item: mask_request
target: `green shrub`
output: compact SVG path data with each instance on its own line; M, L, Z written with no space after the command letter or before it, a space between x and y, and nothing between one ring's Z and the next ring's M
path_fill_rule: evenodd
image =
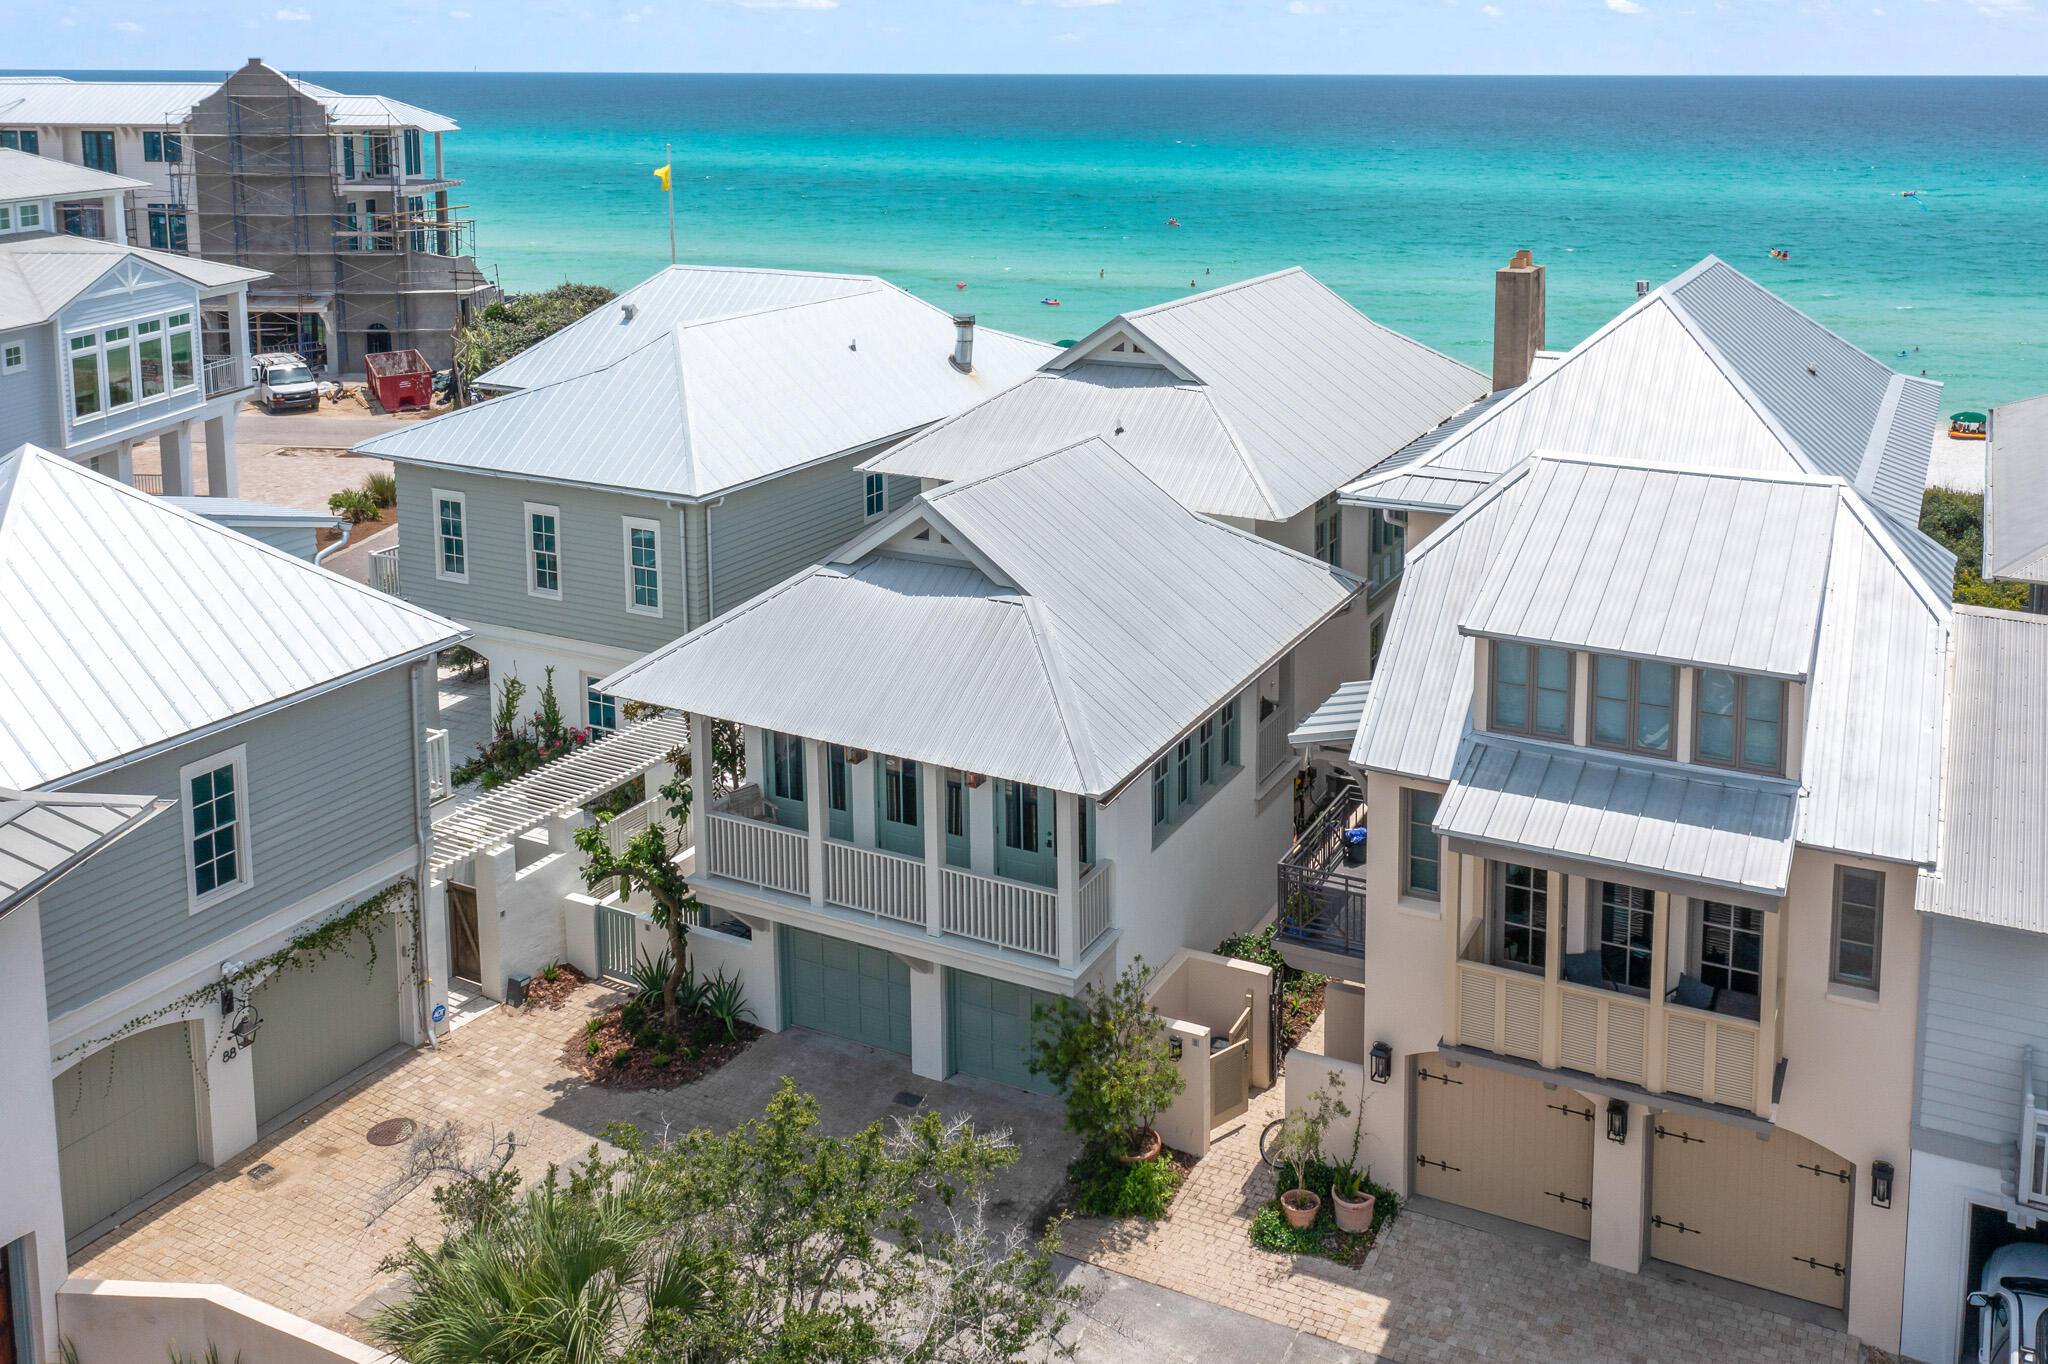
M1062 997L1034 1009L1028 1070L1049 1079L1064 1101L1067 1127L1082 1139L1086 1151L1113 1155L1136 1151L1146 1130L1183 1090L1186 1084L1169 1049L1163 1017L1144 999L1144 986L1150 971L1136 958L1106 992L1091 985L1080 999Z
M652 1058L653 1064L658 1067L666 1067L671 1064L672 1058L666 1050L657 1050Z
M1270 967L1274 972L1276 981L1284 981L1290 970L1283 956L1273 942L1278 924L1268 924L1262 929L1235 934L1225 938L1215 949L1215 955L1246 961Z
M632 1048L628 1046L622 1046L615 1050L610 1057L611 1064L618 1067L623 1067L630 1061L632 1054Z
M586 1037L586 1055L594 1057L599 1053L601 1046L600 1039L594 1035Z
M637 1030L634 1036L634 1045L650 1050L659 1046L663 1040L663 1034L651 1021Z
M1318 1255L1341 1264L1352 1264L1400 1212L1401 1199L1391 1190L1367 1178L1361 1187L1377 1199L1370 1233L1361 1236L1336 1230L1331 1189L1340 1166L1311 1160L1306 1168L1305 1186L1322 1200L1316 1218L1307 1229L1296 1230L1286 1219L1277 1198L1270 1200L1255 1214L1248 1232L1253 1245L1276 1253Z
M373 505L379 508L387 508L397 505L397 488L394 474L388 473L373 473L366 477L359 490Z
M377 504L359 489L347 489L330 494L328 505L331 514L345 517L353 524L376 519L380 510Z
M647 1019L647 1010L637 997L622 1007L620 1014L621 1025L628 1033L637 1032Z
M1987 583L1981 576L1983 557L1983 495L1930 487L1924 495L1919 528L1957 555L1953 599L1965 604L2023 610L2027 603L2027 588L2021 583Z
M602 1018L594 1017L586 1021L584 1032L587 1037L593 1037L600 1031L603 1025Z
M1075 1209L1086 1216L1162 1218L1185 1175L1164 1154L1151 1160L1126 1165L1111 1153L1103 1152L1084 1156L1068 1166L1068 1176L1075 1189Z

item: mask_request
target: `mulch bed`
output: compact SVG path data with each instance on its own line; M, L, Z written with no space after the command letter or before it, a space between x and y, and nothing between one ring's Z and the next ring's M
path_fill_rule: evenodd
M1283 1051L1294 1048L1322 1014L1325 1001L1326 979L1318 976L1312 988L1305 990L1288 989L1284 996L1283 1035Z
M397 511L395 507L381 508L378 517L353 524L345 534L350 544L357 543L397 524ZM344 537L342 533L329 528L321 528L316 533L316 548L325 549Z
M526 999L528 1008L544 1008L558 1012L579 987L587 983L587 979L575 966L557 963L555 980L550 981L542 974L534 974L527 984Z
M600 1025L594 1033L581 1027L569 1037L562 1055L562 1063L594 1086L617 1090L669 1090L699 1079L734 1059L764 1033L760 1027L742 1021L738 1026L738 1041L727 1039L724 1026L699 1010L683 1017L683 1045L677 1046L675 1038L663 1034L672 1051L667 1065L656 1065L657 1050L636 1045L621 1020L622 1006L616 1006L597 1016ZM598 1043L595 1054L590 1053L589 1042L594 1035Z

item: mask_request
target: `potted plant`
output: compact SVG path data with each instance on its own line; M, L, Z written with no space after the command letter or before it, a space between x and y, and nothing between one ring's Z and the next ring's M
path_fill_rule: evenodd
M1335 1222L1340 1231L1352 1234L1361 1234L1371 1231L1376 1202L1375 1196L1366 1191L1370 1183L1370 1169L1361 1170L1359 1164L1360 1147L1362 1142L1363 1103L1355 1118L1353 1139L1349 1159L1333 1173L1332 1194Z
M1307 1165L1321 1159L1324 1138L1334 1118L1351 1115L1342 1098L1343 1086L1338 1072L1330 1072L1323 1086L1312 1092L1300 1107L1288 1111L1276 1141L1283 1164L1293 1167L1295 1186L1282 1192L1279 1199L1285 1219L1297 1230L1307 1229L1314 1221L1321 1206L1321 1197L1306 1187Z
M1091 1151L1111 1153L1130 1165L1158 1157L1163 1147L1153 1122L1185 1088L1185 1081L1172 1055L1164 1020L1143 996L1149 972L1141 960L1134 960L1107 991L1091 986L1081 999L1060 998L1035 1010L1030 1071L1048 1078L1064 1099L1067 1125Z

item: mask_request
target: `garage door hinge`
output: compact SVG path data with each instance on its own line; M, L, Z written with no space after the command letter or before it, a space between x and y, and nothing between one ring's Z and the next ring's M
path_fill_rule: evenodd
M1551 1191L1546 1191L1545 1196L1552 1197L1563 1203L1574 1204L1588 1210L1591 1208L1590 1198L1577 1198L1561 1192Z
M1851 1179L1850 1172L1845 1170L1841 1171L1832 1170L1814 1165L1799 1163L1798 1168L1810 1171L1817 1176L1837 1178L1841 1183L1848 1184Z
M1418 1165L1424 1167L1434 1167L1447 1172L1461 1172L1461 1167L1456 1167L1445 1162L1432 1160L1418 1153L1417 1160Z
M1654 1214L1650 1220L1653 1227L1664 1229L1670 1229L1680 1233L1693 1234L1703 1234L1702 1229L1689 1227L1685 1223L1668 1221Z
M1822 1262L1810 1257L1793 1257L1795 1262L1804 1264L1816 1270L1829 1270L1838 1277L1842 1277L1845 1273L1845 1268L1842 1264Z
M1417 1073L1419 1080L1428 1081L1435 1081L1449 1085L1461 1085L1465 1082L1451 1078L1448 1074L1436 1074L1419 1067Z
M1557 1111L1567 1116L1575 1116L1580 1117L1589 1122L1593 1119L1594 1113L1590 1107L1584 1110L1574 1108L1567 1104L1548 1104L1545 1108Z
M1653 1130L1657 1138L1661 1139L1670 1138L1679 1140L1683 1144L1704 1144L1704 1139L1696 1137L1680 1129L1668 1129L1658 1124Z

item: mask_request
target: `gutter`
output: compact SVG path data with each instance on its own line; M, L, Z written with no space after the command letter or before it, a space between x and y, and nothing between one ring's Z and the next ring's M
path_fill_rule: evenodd
M432 824L427 795L428 778L419 691L433 681L425 675L424 668L431 665L432 655L426 660L414 660L409 667L408 692L414 774L415 834L418 861L415 870L415 934L416 990L422 1026L432 1049L439 1050L433 1023L429 971L431 967L425 918L425 896L431 872Z

